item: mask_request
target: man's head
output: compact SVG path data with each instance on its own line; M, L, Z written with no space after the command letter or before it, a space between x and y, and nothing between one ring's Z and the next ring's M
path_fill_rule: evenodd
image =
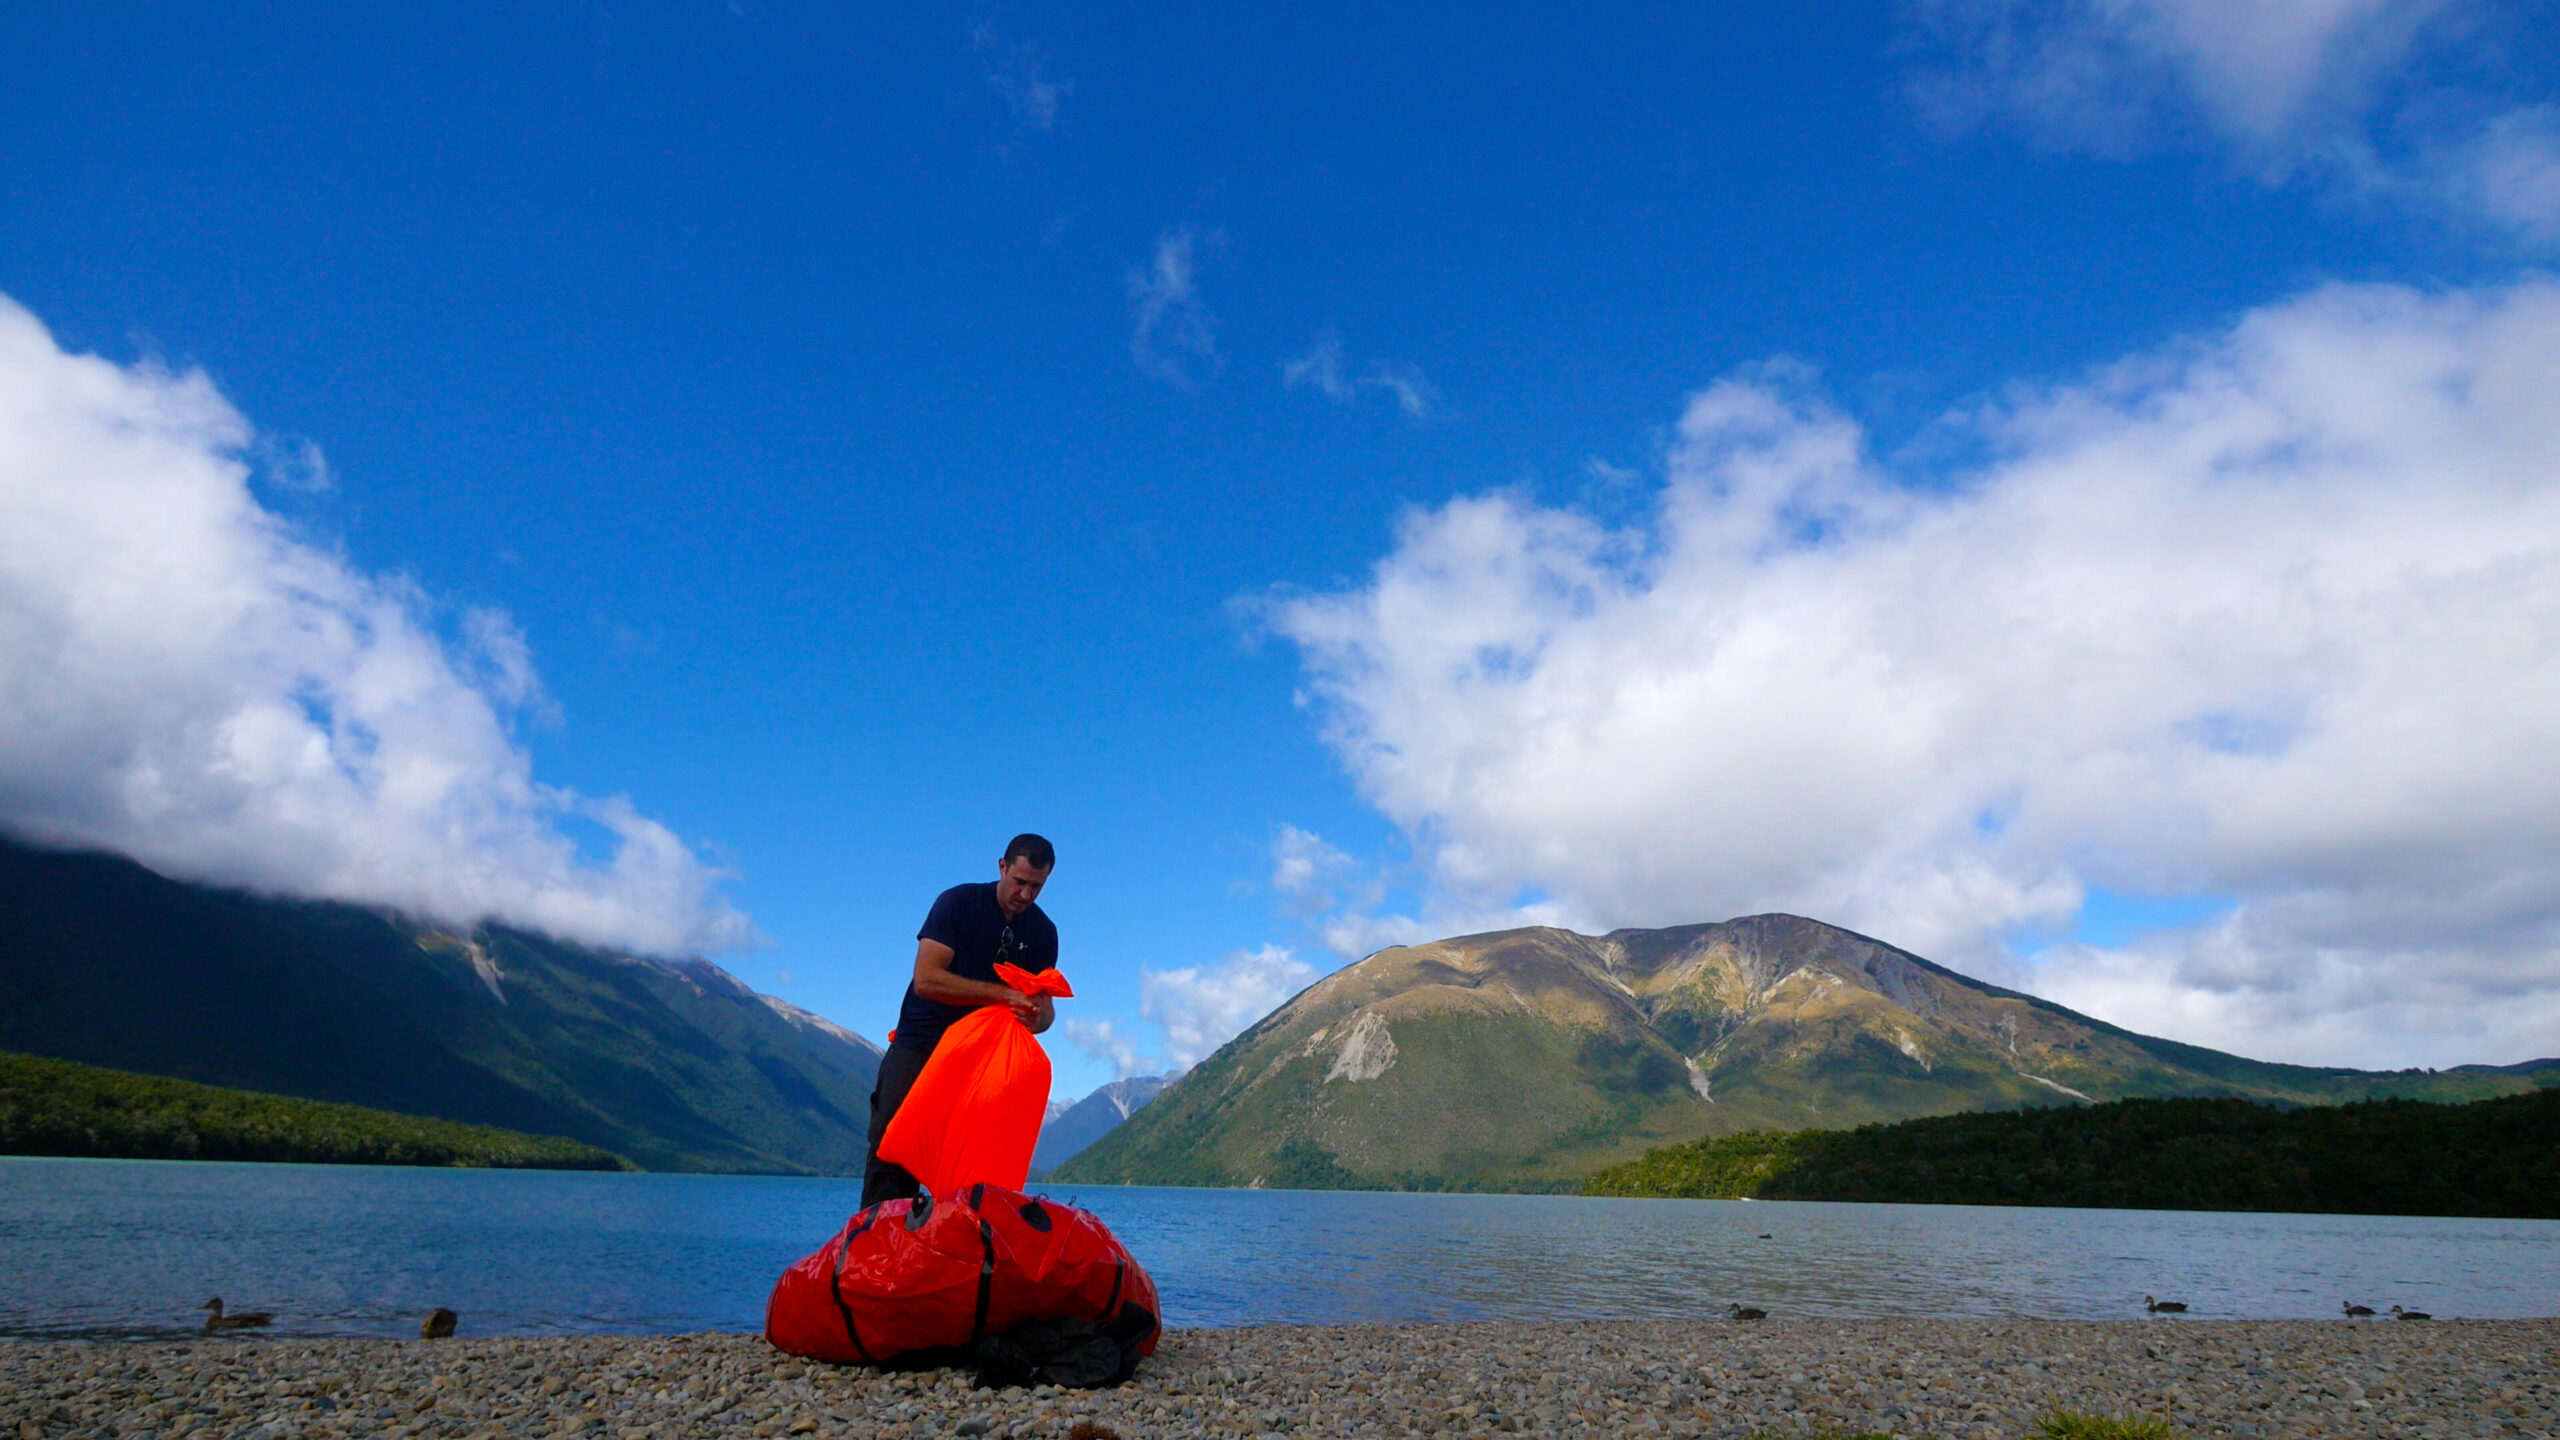
M1036 834L1027 833L1013 837L1001 858L996 898L1004 914L1010 919L1024 913L1036 899L1055 864L1054 849L1046 839Z

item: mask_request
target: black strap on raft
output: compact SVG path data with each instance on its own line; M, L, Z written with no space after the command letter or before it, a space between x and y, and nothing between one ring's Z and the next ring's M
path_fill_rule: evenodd
M849 1341L863 1363L873 1363L873 1358L860 1340L855 1319L841 1292L842 1273L852 1242L868 1229L876 1218L877 1206L863 1210L839 1237L830 1295L843 1321Z
M985 1335L991 1300L992 1283L996 1266L992 1226L981 1217L978 1226L984 1252L977 1290L974 1316L970 1343L974 1345Z
M1111 1290L1101 1313L1101 1318L1107 1320L1114 1316L1118 1307L1125 1271L1126 1261L1116 1253L1113 1257L1114 1275Z

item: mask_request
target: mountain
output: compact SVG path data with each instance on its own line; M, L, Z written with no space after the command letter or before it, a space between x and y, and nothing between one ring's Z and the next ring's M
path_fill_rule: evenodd
M171 881L121 857L51 852L0 841L0 1048L141 1073L575 1139L658 1169L840 1174L858 1172L879 1048L851 1031L751 988L706 959L665 961L580 946L494 925L463 935L348 905L266 898Z
M1074 1156L1154 1099L1174 1079L1173 1075L1126 1078L1103 1085L1079 1101L1051 1114L1041 1131L1032 1162L1033 1174L1042 1174Z
M1052 1180L1159 1184L1558 1190L1657 1145L1753 1130L1835 1129L1935 1114L2147 1096L2228 1096L2285 1103L2326 1103L2359 1098L2470 1099L2534 1089L2542 1073L2529 1067L2383 1072L2271 1064L2133 1033L2045 1001L1975 981L1879 941L1798 916L1763 915L1717 924L1585 936L1553 928L1521 929L1383 950L1313 985L1168 1087L1151 1105L1060 1166Z

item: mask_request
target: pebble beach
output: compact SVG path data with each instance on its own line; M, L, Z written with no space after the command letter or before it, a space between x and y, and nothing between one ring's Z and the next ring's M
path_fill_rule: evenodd
M378 1436L440 1440L549 1435L669 1440L685 1437L1117 1437L1550 1435L2023 1437L2049 1412L2166 1417L2177 1434L2257 1436L2560 1436L2560 1321L1791 1321L1271 1327L1168 1332L1133 1382L1114 1390L976 1389L966 1371L899 1373L801 1362L746 1334L385 1341L242 1336L175 1342L0 1342L0 1418L13 1440Z

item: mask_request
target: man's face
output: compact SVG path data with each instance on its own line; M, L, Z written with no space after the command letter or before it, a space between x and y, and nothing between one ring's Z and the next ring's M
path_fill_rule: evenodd
M1032 905L1045 884L1049 871L1034 867L1026 857L1014 856L1000 871L997 894L999 906L1008 918L1018 917Z

